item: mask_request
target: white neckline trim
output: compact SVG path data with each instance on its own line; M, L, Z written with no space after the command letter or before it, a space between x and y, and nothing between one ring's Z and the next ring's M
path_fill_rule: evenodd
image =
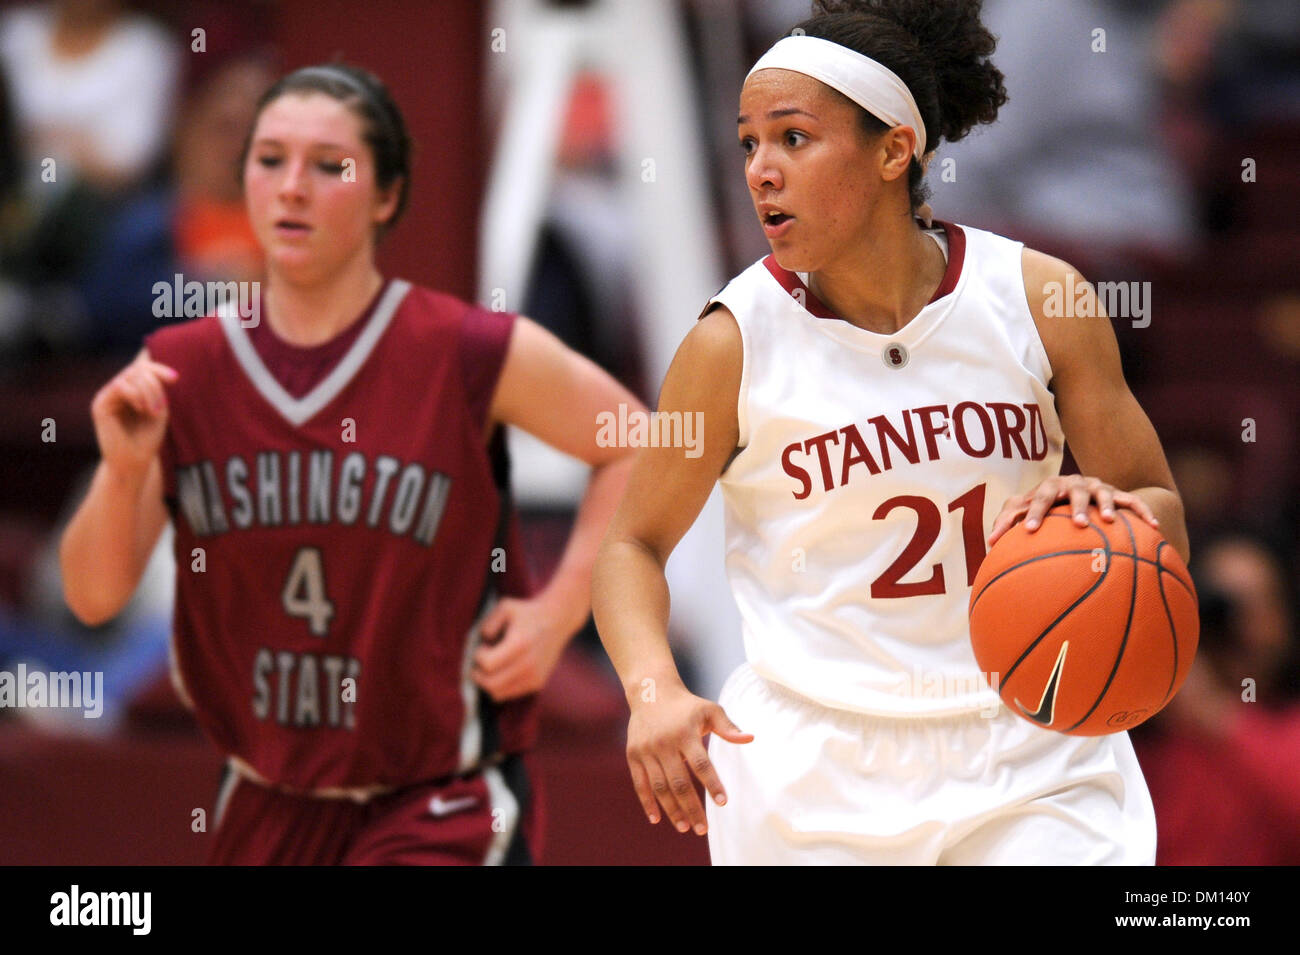
M411 286L408 281L397 279L389 283L366 326L348 351L329 374L301 398L293 398L274 377L261 359L242 325L237 309L224 307L218 310L218 320L237 361L257 391L288 421L295 426L301 426L332 401L349 383L363 365L392 319Z

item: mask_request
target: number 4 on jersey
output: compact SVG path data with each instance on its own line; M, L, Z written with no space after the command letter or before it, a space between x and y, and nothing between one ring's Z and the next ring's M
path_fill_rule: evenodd
M287 615L306 619L313 635L323 637L327 635L329 623L335 611L332 603L326 596L321 550L317 547L301 547L295 557L287 577L282 593L283 606Z

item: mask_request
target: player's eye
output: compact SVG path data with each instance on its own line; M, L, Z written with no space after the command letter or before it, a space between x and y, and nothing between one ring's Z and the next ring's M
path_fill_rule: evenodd
M282 157L265 155L257 158L258 163L265 168L273 168L279 165Z
M784 139L787 145L793 148L803 144L809 138L803 133L791 130L786 132Z
M344 166L340 163L322 162L318 164L318 168L324 172L331 175L339 175L343 172Z
M750 155L756 146L752 137L746 137L740 140L739 145L742 152L746 155Z

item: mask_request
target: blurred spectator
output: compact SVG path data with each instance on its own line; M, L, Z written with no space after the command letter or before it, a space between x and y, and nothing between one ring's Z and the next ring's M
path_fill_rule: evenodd
M1238 224L1242 196L1231 180L1243 156L1258 157L1261 181L1278 183L1279 190L1260 203L1265 218L1286 221L1295 207L1294 190L1285 188L1285 162L1270 162L1272 155L1256 156L1258 144L1245 148L1243 131L1249 143L1252 132L1264 131L1267 137L1300 123L1300 5L1291 0L1176 0L1166 9L1158 27L1157 54L1165 84L1166 130L1182 162L1203 193L1203 218L1208 228L1221 233ZM1294 155L1294 132L1277 145L1280 155ZM1221 159L1224 142L1241 149Z
M1161 351L1159 367L1165 380L1157 379L1141 393L1142 405L1156 425L1179 490L1194 548L1202 533L1224 524L1225 515L1257 523L1276 522L1281 525L1300 516L1291 492L1300 473L1300 435L1295 430L1293 404L1277 383L1288 370L1270 363L1267 346L1249 349L1239 368L1228 368L1221 358L1216 369L1184 374L1183 380L1170 380L1179 369L1195 369L1196 351L1209 352L1210 330L1191 325L1192 311L1174 305L1159 342L1176 343L1184 357L1176 362L1170 348ZM1219 318L1227 326L1225 340L1245 338L1246 321L1231 322L1235 315L1225 314ZM1226 356L1226 341L1219 353Z
M95 329L93 340L101 347L137 351L141 338L161 322L153 312L154 283L182 274L185 281L253 281L261 276L261 252L246 215L240 182L239 158L252 122L256 101L276 78L269 64L256 55L233 56L207 70L185 101L177 125L172 182L142 192L108 230L102 252L87 271L82 286L84 296L94 305Z
M20 356L29 340L36 336L59 339L68 335L60 329L79 322L85 310L68 287L59 283L75 274L91 241L85 219L78 214L78 189L71 180L43 179L40 163L23 159L7 76L0 69L0 357L9 362Z
M10 202L14 199L20 186L20 165L14 120L7 83L4 74L0 71L0 230L4 229L8 222L7 214ZM0 231L0 239L8 235L4 231ZM0 248L6 247L0 243Z
M0 257L0 281L7 293L0 297L0 328L9 331L0 344L15 353L31 346L59 351L128 346L126 336L119 335L111 302L97 301L94 275L112 268L115 289L141 265L123 257L119 239L138 227L140 196L160 162L170 128L180 66L179 47L162 28L114 0L60 0L54 3L14 8L0 15L0 68L8 82L25 187L19 207L22 213ZM111 252L111 264L100 253Z
M1171 96L1221 124L1269 121L1281 116L1300 118L1300 4L1287 0L1173 0L1160 17L1156 47L1159 66Z
M211 279L243 281L260 277L262 256L246 212L241 186L239 164L243 143L251 127L258 98L275 81L276 73L264 58L252 55L232 59L205 76L189 97L178 123L175 153L176 196L173 217L176 251L182 270L199 281Z
M6 271L5 264L8 251L16 247L21 228L21 185L22 165L20 161L7 82L4 73L0 70L0 353L6 351L5 344L14 336L17 317L17 307L13 300L18 293L5 280Z
M229 42L205 55L177 119L172 162L127 193L104 193L60 163L54 182L43 181L38 160L22 160L0 95L0 293L0 354L39 349L134 352L161 320L153 314L153 284L183 273L185 280L253 280L260 277L260 251L247 219L239 178L239 160L259 96L276 78L269 58L240 51L238 29L226 29ZM114 724L134 692L165 669L170 623L173 563L167 536L159 544L137 595L118 618L102 628L88 629L71 617L62 600L56 552L60 528L55 527L42 547L22 561L15 603L0 607L0 666L22 662L40 669L104 672L107 718L79 728L102 730ZM92 229L81 227L104 211L110 213ZM84 494L84 485L69 495L70 506ZM0 19L8 27L14 13Z
M942 144L928 172L936 216L1022 238L1059 254L1089 253L1081 268L1094 261L1110 268L1137 250L1158 259L1182 257L1196 241L1192 194L1159 135L1159 85L1153 61L1153 29L1162 3L1125 0L987 0L982 19L999 40L991 61L1005 74L1009 100L992 126L978 128L961 143ZM951 158L950 181L944 180L945 162Z
M117 0L60 0L54 3L14 9L0 17L0 61L10 80L18 129L28 159L52 158L99 192L112 193L139 183L159 159L169 130L181 59L175 41L161 28L143 16L125 11Z
M575 80L563 126L552 193L533 266L524 312L636 390L641 378L636 324L628 278L629 263L636 257L628 221L630 214L620 190L614 141L614 106L608 86L597 74L585 73Z
M1156 809L1159 831L1158 864L1247 865L1300 863L1300 706L1295 692L1296 658L1292 585L1286 562L1257 537L1233 531L1199 546L1194 565L1201 611L1201 632L1198 656L1183 688L1160 715L1134 733L1134 741Z
M1296 701L1298 695L1295 640L1294 575L1286 569L1292 562L1262 538L1242 531L1227 531L1208 538L1202 545L1194 566L1211 590L1225 595L1230 609L1227 643L1205 642L1207 657L1238 690L1243 679L1253 680L1260 703L1275 707L1286 701Z
M133 697L167 670L173 604L175 569L170 525L165 527L132 598L114 620L96 629L83 626L69 611L63 598L58 549L63 529L86 492L93 469L84 474L57 523L36 552L20 607L0 606L0 669L13 672L18 664L25 664L28 671L103 673L102 716L86 721L79 710L48 708L0 709L0 718L13 716L76 732L108 732L118 727Z

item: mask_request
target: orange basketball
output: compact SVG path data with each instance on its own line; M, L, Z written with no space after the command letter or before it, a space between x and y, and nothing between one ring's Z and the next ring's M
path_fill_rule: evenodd
M969 606L972 646L980 669L1012 712L1045 728L1072 735L1101 735L1133 728L1163 708L1183 684L1197 649L1199 624L1196 593L1182 558L1158 532L1131 510L1116 508L1114 522L1104 521L1095 505L1089 508L1087 527L1076 526L1068 503L1054 506L1033 534L1017 522L989 551L976 573Z

